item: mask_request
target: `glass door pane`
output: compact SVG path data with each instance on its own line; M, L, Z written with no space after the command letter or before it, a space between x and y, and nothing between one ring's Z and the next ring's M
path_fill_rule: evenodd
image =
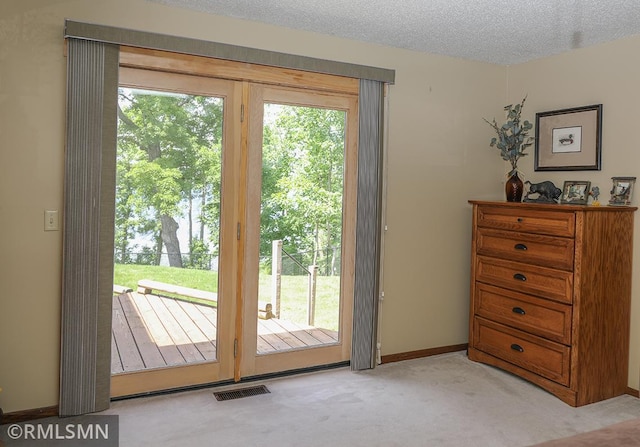
M212 361L216 361L218 273L223 98L219 98L139 89L121 88L119 92L119 125L116 181L115 288L120 293L114 297L114 352L113 373L127 372Z
M262 183L260 229L259 319L257 355L338 343L340 322L340 294L345 133L346 111L312 107L267 103L264 106L264 121L262 151Z

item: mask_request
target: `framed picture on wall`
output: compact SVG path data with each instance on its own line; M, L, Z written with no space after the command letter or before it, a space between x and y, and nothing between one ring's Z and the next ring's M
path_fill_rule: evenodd
M601 138L602 104L595 105L537 113L536 118L535 153L534 166L535 171L601 170Z

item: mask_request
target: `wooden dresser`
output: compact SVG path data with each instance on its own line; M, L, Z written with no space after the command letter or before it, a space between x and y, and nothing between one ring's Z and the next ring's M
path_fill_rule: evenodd
M572 406L580 406L623 394L627 391L629 340L634 207L625 207L469 201L473 206L470 327L468 355L470 359L498 367L524 378L548 391Z

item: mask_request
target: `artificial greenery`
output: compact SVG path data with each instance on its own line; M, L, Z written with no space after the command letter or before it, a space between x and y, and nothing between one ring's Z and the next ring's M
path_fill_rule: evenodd
M520 157L526 156L525 150L534 143L534 138L528 135L533 126L528 120L524 120L521 124L521 114L526 99L526 95L520 104L504 106L504 109L507 113L507 120L504 124L500 125L496 122L495 117L491 122L484 118L484 121L494 128L498 136L491 139L490 147L497 147L503 160L510 162L512 168L508 175L511 176L517 172L517 162Z

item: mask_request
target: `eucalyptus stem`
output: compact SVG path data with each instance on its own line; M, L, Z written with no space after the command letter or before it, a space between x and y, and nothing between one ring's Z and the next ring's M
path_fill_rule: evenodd
M517 170L517 163L520 158L527 155L524 151L533 144L534 138L529 136L528 132L532 129L533 125L526 120L520 125L521 115L527 96L518 104L505 106L504 109L507 113L507 120L501 127L494 118L492 121L482 118L496 131L497 137L492 138L489 146L498 148L502 159L510 162L512 170L508 175L513 175Z

